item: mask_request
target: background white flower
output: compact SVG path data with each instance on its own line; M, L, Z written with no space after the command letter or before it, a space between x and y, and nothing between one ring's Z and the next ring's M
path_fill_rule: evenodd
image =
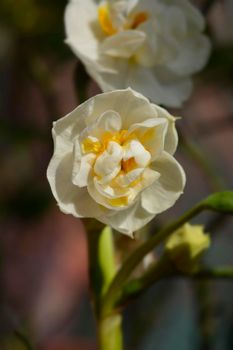
M117 0L103 1L97 4L94 0L70 0L67 6L65 14L66 41L75 53L85 65L88 72L97 82L104 91L108 91L130 87L142 93L154 102L172 107L179 107L183 101L189 97L192 89L191 75L202 69L206 62L210 51L210 43L208 38L202 34L204 27L204 19L199 11L187 0Z
M177 144L177 135L175 127L175 118L163 109L149 102L146 98L130 89L100 94L90 99L78 107L68 115L54 123L53 131L54 145L54 153L48 168L47 175L51 188L60 208L63 212L72 214L77 217L93 217L125 234L129 235L146 224L157 214L171 207L182 193L185 183L185 175L182 168L173 157Z

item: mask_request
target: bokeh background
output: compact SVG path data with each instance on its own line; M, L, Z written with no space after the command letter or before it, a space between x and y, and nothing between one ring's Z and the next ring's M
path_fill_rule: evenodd
M95 325L88 298L87 253L84 227L81 221L60 213L52 196L45 175L47 166L52 153L51 125L53 121L63 116L78 105L80 94L86 83L89 97L99 92L99 88L87 77L83 68L64 43L64 31L63 16L66 0L0 0L0 227L0 350L17 350L30 349L26 337L36 350L95 350ZM184 117L178 124L181 141L177 156L184 167L187 175L187 186L184 194L175 207L155 219L151 232L165 222L180 214L205 196L217 190L232 188L233 182L233 35L233 0L200 1L194 1L200 7L207 19L207 31L211 37L213 49L208 65L203 72L195 77L195 88L193 94L182 110L173 111ZM159 283L128 307L124 316L125 348L131 350L233 350L233 280L209 281L193 281L185 279L171 279ZM211 248L204 258L204 263L213 266L233 265L233 243L232 220L228 217L201 215L195 222L206 223L206 230L211 232L213 239ZM118 246L133 249L134 243L127 238L117 236Z

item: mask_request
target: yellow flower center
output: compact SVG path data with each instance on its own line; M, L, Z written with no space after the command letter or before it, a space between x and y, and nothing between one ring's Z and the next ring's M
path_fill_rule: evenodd
M121 169L125 172L127 173L131 171L137 167L137 163L136 163L134 158L131 158L127 160L126 161L122 160L121 165Z
M113 25L111 21L110 14L109 6L107 4L105 5L101 5L98 9L98 19L101 27L104 33L110 36L114 34L116 34L117 30L113 27Z
M115 28L112 22L109 5L105 4L98 7L98 17L99 23L103 32L107 35L110 36L115 34L120 30L117 28ZM133 18L126 19L126 22L123 28L125 30L132 29L136 29L139 25L143 23L147 20L149 16L147 12L141 12L134 14Z
M91 153L97 155L93 165L93 175L100 179L102 178L102 175L96 173L94 169L95 165L98 160L102 155L108 148L110 142L114 142L121 146L127 151L129 143L134 140L138 142L144 141L150 139L154 134L154 130L150 130L146 131L143 135L138 134L136 130L131 132L124 130L112 132L108 131L103 132L99 139L94 136L88 136L82 141L81 146L83 154ZM115 178L110 180L110 186L113 188L117 188L122 185L119 185L119 179L125 176L132 171L137 169L139 166L135 160L134 156L131 157L125 160L123 156L119 164L119 171ZM122 195L122 197L112 198L107 198L106 200L111 206L116 207L124 207L128 205L132 199L128 193L127 196ZM140 174L134 181L130 182L127 186L134 193L140 190L140 185L142 180L142 176ZM149 162L145 167L146 169L149 165Z
M111 199L108 200L111 205L116 207L120 207L128 205L128 197L124 196L125 197L122 197Z
M134 16L133 21L131 25L130 29L136 29L138 26L146 21L147 21L148 17L149 17L148 13L144 12L140 12L138 13Z
M83 153L92 153L99 154L103 153L106 149L110 141L113 141L121 145L125 143L128 138L126 138L127 130L122 130L118 132L105 132L102 136L101 141L97 140L98 141L91 139L93 138L87 137L82 143L82 149Z

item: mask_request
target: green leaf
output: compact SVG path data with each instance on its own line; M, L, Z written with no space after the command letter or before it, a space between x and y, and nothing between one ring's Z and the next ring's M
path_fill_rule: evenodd
M208 197L202 202L206 208L207 209L216 211L221 213L232 214L233 214L233 191L227 191L225 192L218 192Z

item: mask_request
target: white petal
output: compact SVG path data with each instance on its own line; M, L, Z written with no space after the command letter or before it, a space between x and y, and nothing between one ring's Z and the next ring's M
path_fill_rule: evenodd
M106 177L104 176L109 175L113 172L114 172L116 168L118 168L123 155L123 151L121 146L118 143L110 141L108 145L107 150L102 153L97 159L94 166L94 170L97 175L101 177Z
M115 6L122 8L128 13L133 10L135 6L139 3L140 0L108 0L109 5L114 7Z
M129 144L127 148L123 158L125 161L131 158L134 158L138 166L143 168L147 166L151 158L151 156L150 152L148 152L140 142L136 140L132 140Z
M98 141L101 140L102 135L107 132L116 132L121 130L121 128L122 124L120 115L116 111L110 110L108 110L104 112L99 116L98 116L96 120L93 120L93 123L83 130L81 135L80 138L80 142L82 142L87 138L95 138L97 142ZM89 101L94 103L95 102L95 98L94 98L89 100Z
M152 168L156 171L160 173L160 178L144 191L142 193L142 207L146 210L151 213L158 214L171 207L176 201L182 193L185 185L185 175L183 170L177 161L171 156L168 153L164 152L164 154L154 162Z
M73 143L79 134L80 135L86 126L85 119L86 118L93 113L93 105L92 100L89 100L79 106L70 113L53 123L53 127L52 131L55 151L56 153L60 152L64 153L72 151L73 147Z
M152 69L146 68L133 63L130 67L129 74L127 80L128 85L132 87L152 100L153 102L163 104L170 107L180 107L182 103L188 98L191 93L192 89L192 81L188 78L183 78L176 76L170 72L166 71L163 67Z
M146 37L145 34L139 31L135 30L126 30L128 31L123 31L116 34L105 39L100 46L100 53L102 54L106 54L115 57L130 58L138 49L143 43L144 42Z
M109 110L105 112L98 118L96 125L96 127L110 132L119 131L121 128L121 119L120 115L116 111L110 110Z
M197 30L201 31L204 29L205 25L205 20L203 16L199 10L197 10L199 9L190 3L192 2L185 0L173 0L174 7L175 6L181 7L179 8L184 11L184 15L187 16L188 19L192 25Z
M210 41L205 35L197 34L190 34L184 41L180 43L179 55L168 64L168 67L174 72L182 76L190 75L195 73L201 70L205 65L210 55L211 47Z
M82 57L86 57L95 61L98 57L98 48L99 42L103 40L104 35L97 21L98 8L94 1L90 0L71 0L68 4L65 11L65 17L66 41L72 49L79 57L80 53Z
M111 187L110 185L106 184L107 185L102 185L98 180L96 176L94 179L94 184L96 188L96 189L102 196L107 198L110 199L114 199L124 197L129 195L129 191L127 188L115 187Z
M125 174L119 174L115 180L115 183L119 185L121 187L126 187L130 186L130 184L134 182L141 176L145 169L143 168L137 168Z
M92 199L85 188L80 188L74 185L71 178L73 163L73 153L68 153L61 158L54 156L51 160L47 172L47 177L51 187L53 194L57 201L60 208L64 213L71 214L76 217L97 217L107 212L106 208L102 207Z
M79 186L79 187L83 187L87 186L88 182L88 178L90 173L92 170L94 162L96 158L96 155L91 153L90 153L80 157L82 158L77 161L78 160L74 159L74 166L73 170L72 179L73 184Z
M121 166L120 164L114 168L109 174L102 176L104 177L98 178L98 180L99 184L104 185L106 185L112 181L118 174L121 170Z
M121 130L122 122L121 124L121 119L120 115L116 112L112 110L107 110L99 117L98 118L95 123L86 129L86 133L83 133L82 139L88 135L91 135L98 138L100 141L102 136L102 135L107 132L116 132Z
M106 186L102 185L98 182L96 178L91 180L91 177L87 188L88 192L95 202L108 209L116 211L120 211L125 210L125 208L129 207L128 202L126 205L123 201L122 205L117 205L113 202L110 201L113 200L119 199L123 197L127 197L129 193L128 194L128 189L120 188L113 188L110 186L106 185Z
M163 29L167 30L164 24L164 16L161 16L163 21L159 20L158 22L158 14L153 19L145 22L140 26L140 30L144 32L146 36L146 39L141 46L137 52L135 56L136 62L141 65L145 67L151 67L165 64L173 58L176 48L176 43L172 42L172 37L165 34ZM150 34L153 33L153 35Z
M136 184L134 188L135 188L135 190L141 191L147 188L148 188L159 179L160 175L160 173L156 171L149 168L146 168L142 175L141 181Z
M129 88L128 89L111 91L96 96L88 101L93 103L93 113L88 115L86 119L87 125L92 125L98 117L108 110L113 110L118 113L121 117L122 123L122 129L127 129L134 123L141 122L147 119L157 117L156 111L154 109L147 98L133 90Z
M174 154L177 148L178 142L178 136L177 131L175 125L176 118L171 115L168 111L161 107L157 105L153 105L156 110L159 118L167 119L168 123L168 126L165 138L164 146L164 150L172 155Z
M140 0L128 0L128 4L127 2L128 7L128 11L127 12L129 13L136 7Z
M153 219L154 215L149 213L140 206L140 201L138 200L133 206L124 210L118 212L114 211L111 213L114 215L103 216L99 219L103 222L108 225L109 225L118 231L127 235L133 238L133 233L138 230L145 225L150 221Z
M150 153L150 154L153 160L154 159L159 155L160 155L164 148L164 142L167 129L168 125L167 119L163 118L159 118L157 117L157 118L145 120L144 122L140 123L136 123L132 125L129 129L129 134L134 134L135 133L139 140L143 145ZM158 113L156 109L155 108L157 116L158 114Z

